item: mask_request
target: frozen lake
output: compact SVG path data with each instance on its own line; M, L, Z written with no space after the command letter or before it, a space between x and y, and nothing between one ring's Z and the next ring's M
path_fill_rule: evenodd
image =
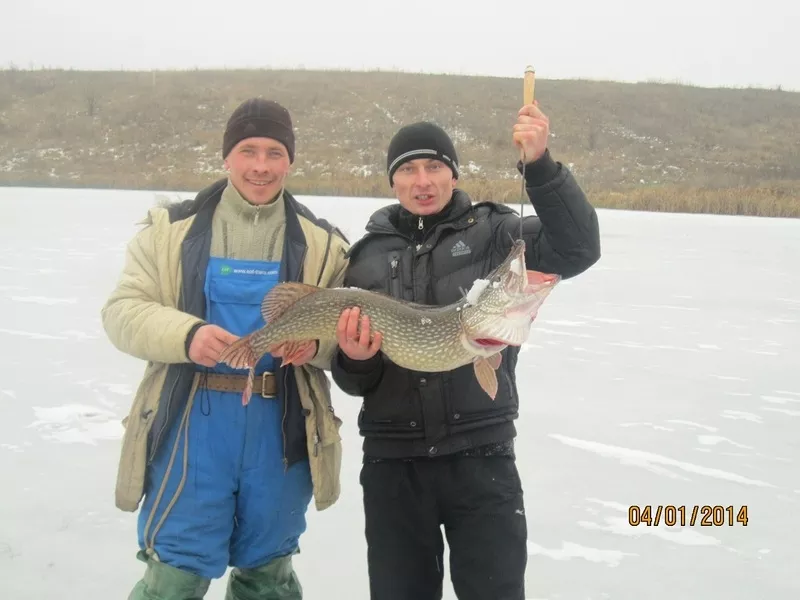
M520 359L519 384L523 399L518 428L518 462L525 488L529 531L528 598L540 600L710 600L800 599L800 515L800 220L787 220L599 211L603 259L584 275L561 284L545 303ZM124 599L144 568L136 559L135 515L115 509L113 499L121 425L144 364L113 349L101 329L99 310L120 274L125 246L153 198L153 193L0 188L0 342L4 348L0 381L0 470L9 487L0 500L0 589L8 600L50 600L69 594L86 599ZM296 567L309 600L367 600L366 557L359 483L360 443L355 421L360 402L334 389L336 410L343 419L344 457L341 501L326 512L311 512ZM676 526L628 524L629 506L686 506L687 519L694 505L733 507L734 518L746 506L747 524ZM301 197L313 210L340 226L352 241L360 237L369 214L387 200ZM225 581L214 582L207 598L222 599ZM455 598L448 581L444 598Z

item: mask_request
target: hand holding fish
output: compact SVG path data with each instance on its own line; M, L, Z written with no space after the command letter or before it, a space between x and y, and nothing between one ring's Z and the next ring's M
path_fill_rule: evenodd
M425 305L397 299L383 293L354 288L327 289L297 282L281 282L264 297L262 308L265 326L239 339L226 348L218 360L236 369L248 369L248 385L243 394L243 404L249 401L256 364L262 355L281 349L284 365L288 356L298 355L316 341L325 342L335 340L343 352L353 360L367 360L381 351L387 359L404 368L420 371L439 372L448 371L472 363L478 383L492 400L499 389L495 371L500 365L503 350L508 346L520 346L527 338L538 309L560 279L559 275L527 270L525 264L525 242L520 239L515 241L507 258L483 279L477 279L465 297L444 306Z
M375 332L372 341L370 341L370 326L369 317L365 314L361 319L361 327L359 333L359 315L361 310L357 307L343 309L338 322L336 331L338 344L343 353L353 360L367 360L377 353L381 345L381 332Z
M240 338L216 325L208 324L201 327L197 330L191 342L188 354L190 360L197 364L211 368L216 366L223 351L231 344Z
M524 106L519 110L517 122L513 128L513 138L514 144L523 150L526 163L530 163L542 157L546 150L549 137L549 118L538 108L538 101Z

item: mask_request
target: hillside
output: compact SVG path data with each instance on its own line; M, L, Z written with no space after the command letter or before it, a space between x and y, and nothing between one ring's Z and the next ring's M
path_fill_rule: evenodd
M0 184L195 190L221 175L220 143L226 118L240 101L255 94L276 99L292 111L298 138L292 189L302 193L391 196L385 176L385 149L392 134L401 124L422 119L434 120L448 130L455 140L464 171L463 186L479 198L518 199L519 182L510 134L522 97L522 79L376 72L248 71L108 72L0 70ZM712 89L654 83L634 84L537 79L536 97L551 120L551 152L571 168L598 205L673 210L800 216L800 93L757 89Z

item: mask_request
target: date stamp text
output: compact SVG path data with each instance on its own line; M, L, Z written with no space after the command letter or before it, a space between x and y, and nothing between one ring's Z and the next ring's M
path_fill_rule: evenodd
M668 526L685 526L720 527L725 526L732 527L736 525L748 526L748 505L742 505L737 507L732 505L725 506L719 505L630 505L628 511L628 521L630 526L658 526L662 524Z

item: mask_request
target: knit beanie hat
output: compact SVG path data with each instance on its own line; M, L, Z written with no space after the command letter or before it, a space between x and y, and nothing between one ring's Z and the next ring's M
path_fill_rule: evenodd
M252 137L265 137L277 140L285 146L289 155L290 163L294 162L295 144L295 139L291 117L287 109L276 102L259 98L251 98L240 105L234 110L229 119L223 137L222 155L225 159L234 146L244 139Z
M443 162L452 170L454 178L458 179L459 175L458 166L458 158L452 140L442 128L430 122L418 122L401 128L390 141L387 159L387 167L390 184L393 185L393 174L405 162L420 158L434 158Z

